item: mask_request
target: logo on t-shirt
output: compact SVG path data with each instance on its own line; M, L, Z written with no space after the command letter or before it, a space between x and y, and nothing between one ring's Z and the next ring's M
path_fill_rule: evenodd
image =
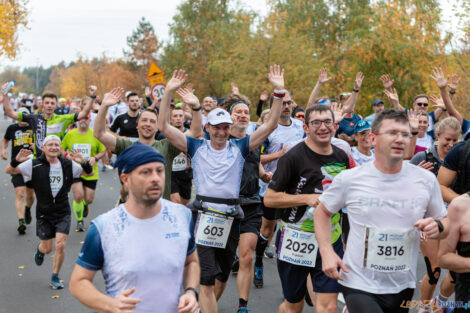
M127 119L123 121L124 124L128 123L128 120Z

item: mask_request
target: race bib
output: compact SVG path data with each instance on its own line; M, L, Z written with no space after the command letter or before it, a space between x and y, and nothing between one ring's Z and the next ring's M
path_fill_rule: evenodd
M398 272L410 270L412 255L417 234L415 229L381 229L369 227L366 230L365 246L366 250L364 262L364 267L377 272Z
M91 144L73 144L72 147L73 150L79 150L80 152L83 156L85 160L88 160L91 156Z
M187 157L185 156L179 156L181 155L177 156L173 159L172 171L182 171L186 170L188 166Z
M59 124L47 125L47 135L56 134L61 133L63 125L63 123L57 123Z
M226 216L210 212L203 213L199 213L197 225L196 240L196 244L206 246L220 248L224 249L226 246L232 225L233 221L233 217Z
M56 193L62 188L63 182L63 175L62 168L54 169L51 168L49 174L51 191L54 193Z
M131 141L133 143L137 142L139 139L138 137L128 137L129 141Z
M318 249L318 244L314 232L308 232L289 226L284 226L282 233L282 241L280 244L280 250L278 258L280 260L296 265L311 267L315 266Z

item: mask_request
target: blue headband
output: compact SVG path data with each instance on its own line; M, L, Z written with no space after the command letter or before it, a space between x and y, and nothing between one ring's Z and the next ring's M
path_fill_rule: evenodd
M166 165L165 157L154 148L150 146L143 144L139 142L136 142L123 151L118 157L114 165L116 169L117 168L123 173L129 173L137 167L141 165L153 162L158 162L162 163Z
M236 101L238 102L234 102L230 107L228 111L230 114L232 110L237 104L238 104L242 103L248 106L249 109L249 105L244 101Z

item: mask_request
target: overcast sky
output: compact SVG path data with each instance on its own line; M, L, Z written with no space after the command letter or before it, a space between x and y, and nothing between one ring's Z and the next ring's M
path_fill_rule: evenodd
M41 65L47 67L63 60L69 62L76 59L79 54L89 58L105 54L110 57L121 57L123 48L127 46L126 39L137 26L139 20L143 15L154 27L159 40L167 40L169 36L168 32L171 21L181 0L56 0L30 0L29 4L30 12L30 21L28 29L19 31L19 40L22 45L16 59L12 61L5 58L0 58L0 72L6 66L17 66L22 67ZM239 0L244 6L252 9L262 14L267 14L266 0ZM456 0L441 0L441 5L444 10L444 16L448 19L452 18L451 5Z

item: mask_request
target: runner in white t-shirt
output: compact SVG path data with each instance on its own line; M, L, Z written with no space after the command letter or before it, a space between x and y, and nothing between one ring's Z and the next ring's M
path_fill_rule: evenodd
M277 64L270 68L269 79L274 87L274 102L272 107L270 119L249 136L239 139L229 139L232 120L228 112L220 108L216 108L209 113L206 128L210 136L210 140L203 140L187 137L180 131L170 125L168 117L169 103L173 94L177 89L180 95L186 93L186 89L179 89L184 83L187 77L183 70L175 71L172 78L167 84L160 108L158 127L163 134L174 146L190 155L196 190L196 201L192 204L193 208L204 212L198 214L196 233L196 240L201 268L201 299L200 303L202 312L217 312L217 301L223 291L233 263L239 238L239 224L244 212L240 208L239 194L242 172L245 158L248 152L258 148L262 143L277 126L282 104L282 99L285 95L283 71Z
M323 263L323 270L328 277L339 279L349 312L353 313L408 312L407 308L400 307L403 301L411 300L416 286L416 274L419 238L426 239L437 239L444 228L438 218L446 215L439 184L431 172L402 161L410 143L411 135L409 122L404 112L393 110L385 110L378 115L374 121L370 138L377 154L374 162L339 174L327 190L319 197L319 204L314 214L316 234ZM330 217L344 207L347 207L350 226L350 232L343 260L334 252L331 243L331 230Z

